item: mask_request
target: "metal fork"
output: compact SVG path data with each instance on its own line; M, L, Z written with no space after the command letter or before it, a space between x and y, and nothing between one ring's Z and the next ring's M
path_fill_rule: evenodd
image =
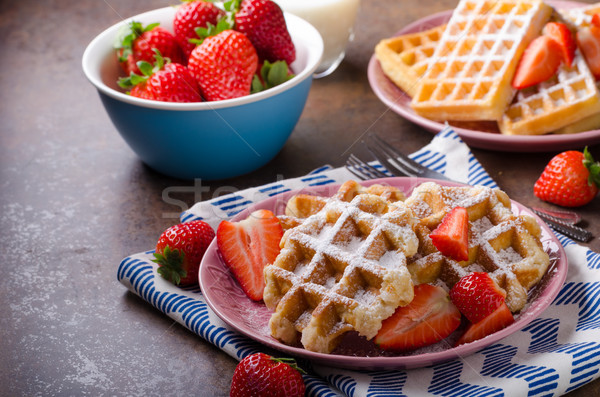
M407 176L451 181L455 181L436 171L430 169L411 159L407 156L397 151L390 145L378 136L374 134L369 134L363 143L384 168L393 175L398 176ZM591 232L574 225L581 220L578 215L572 212L564 211L553 211L550 213L538 208L528 208L535 213L553 229L570 237L578 241L587 242L593 237ZM373 166L361 160L352 153L346 162L346 168L356 176L364 180L386 177L387 175Z

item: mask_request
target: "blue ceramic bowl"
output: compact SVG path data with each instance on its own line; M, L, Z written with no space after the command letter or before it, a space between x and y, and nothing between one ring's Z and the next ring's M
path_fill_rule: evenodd
M87 78L97 89L103 104L114 125L123 138L142 161L157 171L176 178L189 179L199 178L207 180L223 179L238 176L255 170L269 162L281 149L291 134L304 108L312 81L312 76L321 59L323 48L323 42L317 30L303 19L290 14L284 15L297 52L297 58L291 67L296 76L287 82L263 92L229 100L194 103L170 103L145 100L126 95L115 83L122 74L114 52L113 45L120 29L131 19L147 24L155 22L172 31L172 19L175 11L174 7L167 7L140 14L110 27L95 38L85 50L82 61L83 70Z

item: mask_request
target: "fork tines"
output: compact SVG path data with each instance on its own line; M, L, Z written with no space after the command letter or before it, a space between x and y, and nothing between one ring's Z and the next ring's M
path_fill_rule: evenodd
M356 176L364 180L383 178L389 176L384 173L371 165L363 161L353 154L350 154L347 160L346 164L346 168Z
M425 167L411 159L407 156L397 151L389 144L375 134L369 134L366 141L363 142L367 148L379 161L381 163L393 173L396 169L400 174L408 176L420 176L424 171Z

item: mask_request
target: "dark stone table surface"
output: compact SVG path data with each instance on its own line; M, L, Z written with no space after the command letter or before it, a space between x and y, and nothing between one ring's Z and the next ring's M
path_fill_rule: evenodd
M123 257L152 248L161 232L178 221L178 214L197 201L213 197L219 187L243 188L301 175L325 163L343 166L349 147L368 129L377 131L409 153L427 144L433 136L388 110L372 92L367 79L366 69L376 43L417 19L455 6L456 0L363 0L353 43L349 46L346 59L333 75L314 82L305 111L286 146L267 166L246 176L224 181L201 182L209 191L202 192L191 182L162 176L140 162L118 134L105 112L94 88L86 80L81 69L81 57L86 46L97 33L126 17L174 3L162 0L61 0L43 1L0 1L0 30L2 57L0 79L0 248L2 273L0 286L0 395L12 396L55 395L227 395L236 361L151 307L116 281L116 268ZM513 199L532 206L541 204L532 194L532 185L550 158L557 153L507 153L473 149L475 156ZM596 237L588 246L600 252L600 197L591 204L577 210ZM570 393L574 396L600 395L600 381ZM600 144L589 147L600 158ZM178 201L164 200L168 190Z

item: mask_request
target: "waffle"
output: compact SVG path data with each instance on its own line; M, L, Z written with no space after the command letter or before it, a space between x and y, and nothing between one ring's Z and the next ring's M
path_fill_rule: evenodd
M583 130L592 128L600 111L600 96L595 79L589 69L581 52L577 48L572 68L562 63L556 75L550 79L535 86L518 91L514 102L510 105L499 123L499 127L502 133L508 135L539 135L551 132L564 133L579 132ZM580 28L590 23L592 15L600 10L598 5L590 6L560 12L563 19L575 29Z
M514 96L514 90L511 86L511 81L522 53L531 40L537 36L551 15L552 9L540 0L461 0L454 11L431 59L430 64L421 81L412 99L411 106L418 115L434 120L499 120Z
M441 25L428 30L399 36L386 39L380 41L375 48L375 54L384 73L400 88L405 92L412 97L416 96L418 84L427 69L429 62L442 35L445 29L446 25Z
M407 265L415 284L443 281L450 289L461 277L478 270L487 272L507 294L506 303L512 312L519 312L526 304L528 291L541 280L549 265L549 257L542 247L540 240L541 229L533 217L525 215L515 216L511 210L511 202L507 195L500 190L481 186L473 187L445 187L429 182L416 187L405 203L420 221L415 229L420 241L418 253L408 259ZM466 207L469 214L469 260L458 262L442 255L433 245L429 236L449 211L456 206Z
M600 12L600 3L596 3L585 6L573 8L559 11L561 15L567 23L571 24L573 28L588 26L591 24L591 20L594 14Z
M267 307L275 311L269 322L272 335L287 344L297 344L298 338L307 350L329 353L336 347L342 335L353 330L369 339L373 338L381 326L381 322L392 314L399 305L407 305L413 298L413 286L411 276L406 267L406 257L416 254L419 242L413 230L416 222L412 213L399 201L393 204L379 195L366 193L357 195L358 190L345 190L348 186L344 185L340 191L326 202L321 210L305 219L302 224L286 231L281 243L282 249L274 263L266 267L264 272L266 285L263 298Z
M278 218L283 227L284 231L301 224L304 219L315 214L323 208L329 198L307 194L298 194L291 197L287 202L284 215L279 215ZM394 187L378 184L374 184L368 187L364 187L355 181L347 181L338 190L337 197L345 201L351 201L356 195L368 193L379 196L392 203L398 201L402 201L406 198L403 192Z

